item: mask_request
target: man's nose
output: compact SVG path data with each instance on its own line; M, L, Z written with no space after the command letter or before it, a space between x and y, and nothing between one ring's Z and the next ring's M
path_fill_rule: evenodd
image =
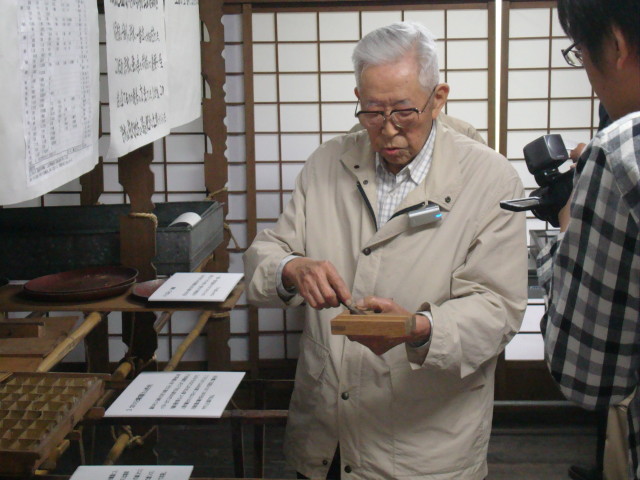
M390 117L387 117L384 121L383 126L382 124L381 130L382 134L386 136L394 136L399 132L399 128L395 125Z

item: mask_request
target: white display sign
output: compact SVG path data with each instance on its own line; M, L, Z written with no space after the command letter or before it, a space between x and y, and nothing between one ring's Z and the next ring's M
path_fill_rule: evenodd
M223 412L243 377L245 372L141 372L127 387L105 412L105 417L165 417L196 418L220 418Z
M243 277L243 274L237 273L204 273L180 272L174 274L165 282L149 297L149 301L185 301L208 302L221 302L227 299L231 292Z
M188 480L193 470L193 466L161 466L157 465L145 466L132 466L79 466L70 478L70 480Z
M139 0L121 1L109 0L104 2L106 36L111 138L107 158L117 158L167 135L170 131L169 112L169 87L163 0Z

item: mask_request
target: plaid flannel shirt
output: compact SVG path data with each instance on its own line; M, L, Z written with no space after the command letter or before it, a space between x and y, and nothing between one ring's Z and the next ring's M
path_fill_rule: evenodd
M571 209L571 220L564 235L541 251L538 260L539 275L547 292L549 307L541 323L545 344L546 359L551 372L565 396L587 408L604 408L618 403L631 394L640 381L640 112L635 112L616 121L596 135L583 154L577 167ZM631 478L640 478L640 395L636 395L629 406L630 446L632 465Z

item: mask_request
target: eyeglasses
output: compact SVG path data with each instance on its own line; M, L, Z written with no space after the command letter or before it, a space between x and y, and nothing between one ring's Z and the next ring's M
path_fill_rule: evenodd
M577 47L578 42L575 42L567 48L561 50L563 56L566 62L570 65L576 67L583 67L583 57L582 53Z
M391 121L396 128L401 129L407 129L414 125L419 120L419 115L425 111L435 91L436 86L431 93L426 103L422 109L414 108L399 109L393 110L387 115L382 111L358 111L359 100L356 104L355 116L359 119L360 123L366 128L379 128L383 126L387 119Z

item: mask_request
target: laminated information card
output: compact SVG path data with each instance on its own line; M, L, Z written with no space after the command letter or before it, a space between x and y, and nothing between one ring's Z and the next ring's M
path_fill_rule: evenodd
M149 301L185 301L208 302L223 302L244 276L240 273L202 273L180 272L174 274L165 282L149 297Z
M193 466L165 466L152 465L148 466L79 466L69 480L175 480L188 480L193 470Z
M219 418L233 395L244 375L244 372L217 372L142 372L136 377L105 412L105 417L168 417L191 418Z

